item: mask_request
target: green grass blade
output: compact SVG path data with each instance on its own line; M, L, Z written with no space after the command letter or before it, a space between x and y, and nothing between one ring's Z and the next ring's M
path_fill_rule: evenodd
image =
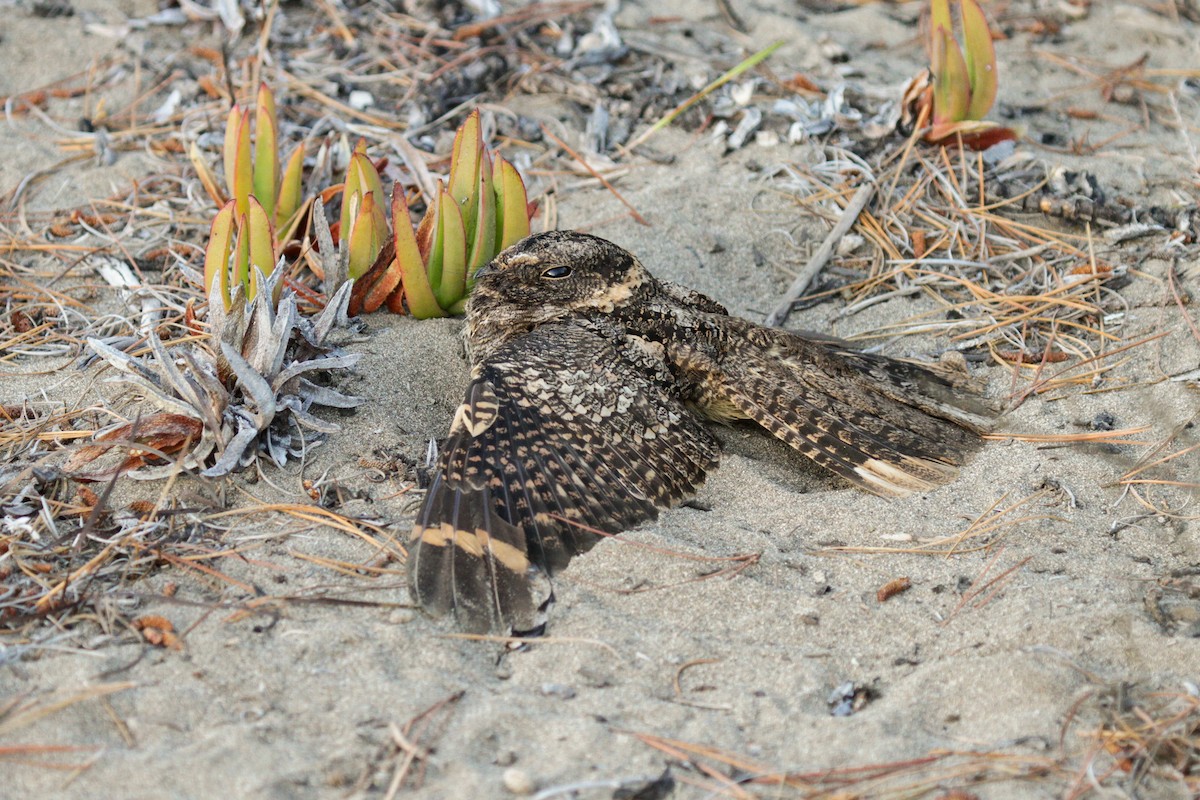
M667 114L647 130L622 149L625 153L631 151L655 133L673 122L676 118L717 88L732 80L761 63L784 44L784 40L779 40L750 56L712 82Z

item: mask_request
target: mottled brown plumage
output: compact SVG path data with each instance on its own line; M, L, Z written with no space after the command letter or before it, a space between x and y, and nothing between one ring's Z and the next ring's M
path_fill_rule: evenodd
M409 557L410 584L417 602L432 613L451 613L468 630L526 631L540 626L551 593L548 577L601 538L649 520L694 492L718 460L718 448L703 420L751 420L832 472L869 491L892 497L925 490L950 480L989 422L990 408L949 371L855 351L838 340L765 328L728 315L724 307L691 290L655 280L633 256L606 240L569 231L534 235L504 252L480 272L467 308L467 336L472 356L472 378L443 448L434 479L414 526Z

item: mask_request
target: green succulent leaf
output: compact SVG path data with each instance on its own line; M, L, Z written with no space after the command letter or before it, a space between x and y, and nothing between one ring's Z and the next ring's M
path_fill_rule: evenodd
M386 222L379 214L380 210L376 201L374 192L368 192L363 198L362 204L348 234L349 260L348 271L351 278L357 279L373 264L381 249L386 235Z
M939 27L952 35L954 28L950 4L950 0L930 0L929 32L930 36L927 43L928 55L932 64L937 55L935 35Z
M376 254L381 249L389 231L387 216L383 200L385 196L381 187L378 191L373 191L372 194L376 200L371 206L372 227L376 233L379 244L376 250Z
M481 155L478 195L478 212L470 256L468 261L472 275L477 268L489 262L496 255L496 196L493 186L492 175L493 171L489 155L486 150Z
M235 182L237 170L237 164L238 142L242 115L239 107L235 104L231 108L226 123L222 152L225 183L230 197L235 197Z
M970 101L964 117L968 120L980 120L988 113L996 99L998 86L997 65L994 45L986 17L976 0L961 0L961 9L964 40L964 50L966 69L970 87Z
M934 80L933 91L933 122L935 126L962 121L965 117L970 99L970 87L965 60L957 43L946 28L938 27L933 32L933 57L930 62Z
M463 220L457 204L447 191L443 190L439 208L441 219L440 225L442 242L441 251L441 275L435 291L440 307L448 307L462 298L467 291L467 244Z
M472 240L474 236L479 204L478 186L482 160L484 153L479 113L477 108L468 117L456 134L452 153L451 168L449 179L449 192L459 206L468 240Z
M275 268L274 245L274 235L270 219L265 209L255 196L249 196L248 201L248 212L245 218L246 236L248 256L248 300L253 300L258 292L256 276L260 271L263 276L269 276Z
M239 283L242 287L243 296L249 299L250 282L249 278L250 250L250 234L246 214L240 214L237 218L237 235L233 258L234 262L231 284L231 292L234 285Z
M276 209L277 195L279 188L279 163L276 107L273 94L264 82L259 89L257 100L254 143L253 150L253 193L266 211L273 216Z
M248 199L253 189L253 175L250 112L247 108L238 114L236 133L234 139L232 181L229 188L237 204L239 214L246 214L248 206Z
M530 234L528 206L526 190L522 179L516 168L502 157L497 155L494 181L497 200L497 228L499 239L495 249L498 252L516 243Z
M375 192L377 197L382 197L382 183L377 169L365 150L366 144L363 140L356 151L354 160L360 173L359 178L361 192Z
M304 147L302 142L293 150L283 174L277 202L275 218L277 229L282 231L289 229L292 219L302 204L302 176L304 153Z
M435 298L412 224L402 186L396 186L393 191L392 206L392 221L397 263L402 273L402 284L409 311L418 319L447 316Z
M219 294L224 304L225 310L229 308L230 301L229 282L230 256L233 245L235 202L231 200L226 203L213 220L205 253L204 275L206 294L211 296L214 283L219 286Z
M359 153L355 152L351 157L342 188L342 205L339 220L339 226L340 236L344 238L349 236L349 231L361 202L361 197L364 192L361 183L362 173L356 162Z

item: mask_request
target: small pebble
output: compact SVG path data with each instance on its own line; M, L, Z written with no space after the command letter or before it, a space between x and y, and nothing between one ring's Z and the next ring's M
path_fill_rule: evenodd
M836 249L836 254L840 256L845 256L851 254L865 243L865 239L862 235L847 233L838 243Z
M758 131L755 135L755 142L758 146L765 147L773 147L780 144L780 137L776 131Z
M371 93L363 90L354 90L349 93L348 103L354 110L362 111L374 105L375 101Z
M503 783L506 788L511 794L523 796L532 794L535 791L536 787L531 777L524 770L514 767L505 770L503 774Z
M565 699L573 699L576 695L576 690L572 687L568 685L556 683L544 683L541 687L541 693L546 696L556 696Z

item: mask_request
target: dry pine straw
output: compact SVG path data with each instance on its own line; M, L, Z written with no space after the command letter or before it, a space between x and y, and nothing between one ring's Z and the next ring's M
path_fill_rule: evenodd
M782 187L795 191L801 208L842 207L855 188L842 175L852 171L879 186L877 209L862 212L856 229L871 245L871 255L842 259L843 266L865 272L861 278L822 294L842 294L849 303L839 314L842 318L894 297L921 294L934 300L933 309L859 336L863 339L889 339L904 335L933 333L947 336L952 350L985 352L998 364L1035 371L1072 358L1092 362L1111 357L1122 342L1117 331L1124 311L1119 295L1104 284L1125 272L1122 266L1099 262L1091 233L1070 234L1003 216L1006 206L1019 207L1020 197L988 203L989 182L1003 179L995 169L985 168L981 155L940 149L902 148L880 157L881 167L874 169L850 153L837 154L819 168L794 168ZM1091 373L1040 385L1036 391L1088 383L1095 376ZM1045 185L1022 174L1031 194Z
M1021 753L1018 746L994 751L935 749L921 757L899 761L809 771L780 769L719 748L633 731L625 732L676 761L676 779L721 797L742 800L759 797L910 799L940 791L943 798L972 798L969 789L997 782L1031 781L1073 800L1102 795L1102 786L1130 792L1196 794L1200 789L1200 698L1193 687L1190 692L1155 692L1119 684L1095 684L1081 694L1065 721L1055 755Z

